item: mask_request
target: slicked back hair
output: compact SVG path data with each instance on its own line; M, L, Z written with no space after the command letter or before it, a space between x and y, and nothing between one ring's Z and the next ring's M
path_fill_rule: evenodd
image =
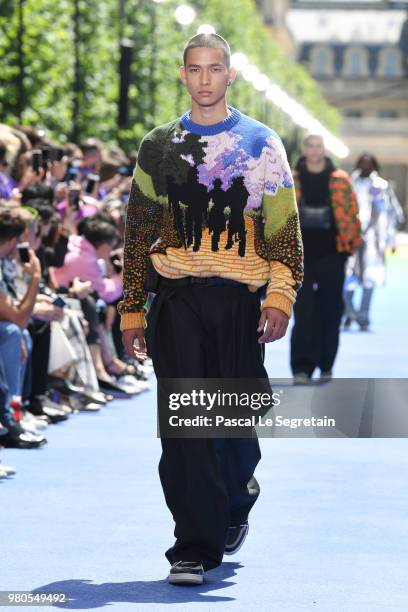
M309 140L313 138L317 138L321 140L324 148L325 145L323 135L317 133L309 132L305 135L303 142L303 145L306 146Z
M187 55L189 50L193 48L202 47L217 49L222 49L224 53L224 57L227 68L230 68L231 58L231 53L229 45L225 39L219 35L214 33L203 33L196 35L189 40L184 48L183 55L183 62L185 67L187 64Z

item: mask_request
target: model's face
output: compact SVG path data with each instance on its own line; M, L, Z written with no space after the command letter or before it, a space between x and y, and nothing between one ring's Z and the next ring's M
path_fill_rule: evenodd
M359 167L363 176L368 176L373 172L374 168L372 161L372 159L368 156L363 156L360 161Z
M325 156L325 150L324 146L323 139L317 136L310 136L306 141L304 147L304 154L307 162L316 164L320 163L324 160Z
M189 50L186 59L186 66L180 67L180 75L181 79L186 85L189 93L193 99L199 106L208 107L214 105L225 97L226 92L228 85L228 81L233 81L236 75L236 70L233 68L228 69L225 63L225 57L222 49L215 49L203 47L198 47Z

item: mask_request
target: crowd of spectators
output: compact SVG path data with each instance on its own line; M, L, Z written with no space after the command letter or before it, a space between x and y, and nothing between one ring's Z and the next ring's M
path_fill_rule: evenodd
M126 207L136 155L128 157L118 146L106 147L98 139L90 138L79 144L58 144L48 139L44 133L24 126L12 127L0 123L0 447L35 448L46 444L45 428L81 411L98 411L115 397L128 397L149 388L148 377L152 370L151 361L138 362L125 354L121 339L119 316L115 307L122 296L123 227ZM0 463L0 477L14 472Z

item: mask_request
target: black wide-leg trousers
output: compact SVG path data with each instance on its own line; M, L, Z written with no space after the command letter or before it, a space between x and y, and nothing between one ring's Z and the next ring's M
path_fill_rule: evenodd
M215 286L191 285L182 287L165 287L158 290L147 315L146 339L148 354L152 359L156 378L268 378L263 364L265 346L257 342L260 335L257 331L260 314L260 299L258 293L251 293L246 286L219 285ZM202 562L205 571L217 567L222 562L228 527L247 521L249 512L259 495L259 486L253 474L261 456L258 440L254 429L254 438L161 438L162 453L159 465L159 473L166 502L175 522L175 544L164 553L171 564L180 560Z
M344 308L343 295L346 255L338 252L323 256L305 255L303 283L294 306L294 323L291 336L291 369L294 374L302 372L311 376L317 366L324 372L331 371L339 348L340 325Z

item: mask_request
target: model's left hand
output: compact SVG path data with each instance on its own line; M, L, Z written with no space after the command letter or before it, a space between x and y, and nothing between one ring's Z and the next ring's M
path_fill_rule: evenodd
M265 343L272 342L285 336L289 321L289 317L282 311L276 308L268 307L263 309L259 322L257 332L264 330L263 335L258 339L258 343Z

